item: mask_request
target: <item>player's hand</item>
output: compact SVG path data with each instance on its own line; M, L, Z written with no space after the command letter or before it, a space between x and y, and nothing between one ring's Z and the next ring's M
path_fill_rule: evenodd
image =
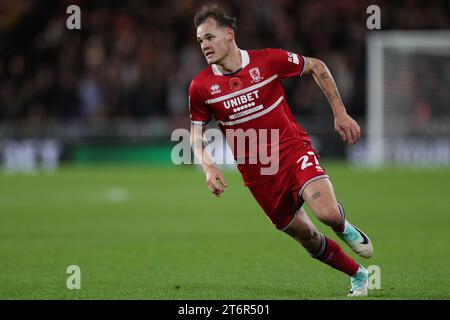
M355 120L351 118L348 114L344 113L335 117L334 124L335 122L335 129L340 135L344 142L351 144L355 144L360 138L361 131L359 126Z
M206 178L206 183L209 189L216 197L220 197L220 195L228 185L227 184L221 171L216 168L213 166L209 166L204 169L204 170Z

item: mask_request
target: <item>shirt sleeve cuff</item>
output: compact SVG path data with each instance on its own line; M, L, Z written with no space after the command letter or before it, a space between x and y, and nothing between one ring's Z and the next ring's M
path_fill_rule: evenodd
M308 62L306 57L302 56L300 56L303 60L303 64L302 69L299 75L300 78L303 74L306 68L306 66Z
M203 121L201 120L191 120L191 124L195 125L204 126L208 124L210 120Z

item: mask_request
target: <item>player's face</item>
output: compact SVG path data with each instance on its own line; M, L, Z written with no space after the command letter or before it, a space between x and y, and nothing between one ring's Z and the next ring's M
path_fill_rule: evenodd
M214 19L209 18L197 28L197 39L208 64L217 64L228 54L230 47L231 42L233 39L231 28L220 27Z

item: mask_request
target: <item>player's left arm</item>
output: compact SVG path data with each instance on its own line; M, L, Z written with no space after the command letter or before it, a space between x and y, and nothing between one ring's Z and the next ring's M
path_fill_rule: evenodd
M328 68L324 62L318 59L306 57L305 61L306 65L303 74L311 74L314 78L316 82L326 96L331 106L333 112L334 118L335 129L344 141L350 144L354 144L359 140L361 131L359 126L355 120L348 115L339 93L337 86Z

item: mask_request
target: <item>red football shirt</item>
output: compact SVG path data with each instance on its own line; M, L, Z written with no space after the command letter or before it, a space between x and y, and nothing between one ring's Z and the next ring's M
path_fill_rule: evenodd
M262 175L260 168L265 166L259 162L255 163L254 159L259 155L255 153L254 146L248 145L248 139L244 150L228 139L226 133L228 129L241 130L255 129L258 133L260 129L267 129L267 139L259 139L256 150L266 147L270 156L272 148L277 148L279 153L279 170L284 170L289 166L296 150L306 143L310 144L310 140L306 132L296 121L286 100L285 92L281 82L283 78L301 76L305 68L305 58L300 55L279 49L265 49L248 51L240 50L242 61L242 68L232 74L222 74L216 65L207 66L191 83L189 90L189 104L191 123L198 125L206 125L213 116L221 130L226 136L235 158L238 162L238 168L247 186L258 184L271 177ZM270 129L278 129L279 141L271 141Z

